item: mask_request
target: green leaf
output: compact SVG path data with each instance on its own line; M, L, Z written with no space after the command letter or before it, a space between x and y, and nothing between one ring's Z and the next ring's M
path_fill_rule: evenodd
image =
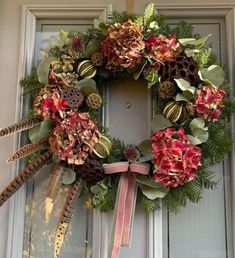
M144 14L144 24L145 24L149 21L151 17L154 13L154 7L155 7L154 3L150 3L145 9Z
M156 188L140 183L138 183L139 186L144 196L145 195L148 199L153 200L155 200L157 198L164 198L167 194L169 190L168 188Z
M195 54L197 54L201 52L201 50L197 49L191 49L187 48L189 49L185 49L184 52L185 53L187 57L195 57Z
M181 38L183 39L178 39L179 43L183 46L185 46L189 44L193 44L196 40L195 38Z
M87 96L93 93L98 93L96 85L96 82L92 79L84 78L86 79L83 79L79 81L78 82L75 87L80 89L81 93L85 96Z
M137 182L150 187L157 188L166 188L166 187L158 182L157 182L149 176L139 175L137 175L136 178Z
M187 136L189 139L190 143L194 145L198 145L201 144L201 141L197 138L191 135L187 134Z
M175 98L175 101L179 102L182 101L189 102L190 101L187 97L182 94L178 93Z
M76 174L72 169L68 168L64 168L63 184L66 185L70 185L74 182L76 178Z
M68 38L68 33L66 32L62 29L61 28L59 35L59 39L60 37L61 42L66 43L66 42Z
M86 58L90 58L92 54L98 51L99 51L101 42L101 40L96 38L94 38L90 40L87 45L85 51L85 56Z
M201 118L195 118L190 122L189 126L191 130L195 129L196 128L201 128L201 129L205 127L205 121Z
M193 136L197 138L201 143L203 143L207 141L209 137L209 133L207 131L200 128L196 128L192 130L192 132Z
M139 159L139 162L146 162L152 160L154 157L154 153L150 153L144 156Z
M146 155L151 154L153 153L152 144L152 142L148 139L143 141L139 144L139 146L138 147L140 151L142 154L142 155Z
M159 114L157 115L152 119L151 124L151 130L154 132L167 128L172 126L172 125L169 120L164 117L163 115Z
M41 124L29 130L28 135L31 142L34 143L41 139L42 138L48 136L52 133L53 127L55 126L55 122L53 120L49 119L44 119L41 123Z
M56 60L58 59L52 56L48 56L48 57L44 59L40 62L38 66L37 71L38 78L40 83L47 84L48 84L48 75L51 62L55 61Z
M183 79L174 79L177 84L178 87L183 91L188 90L191 86L189 82Z
M209 83L215 87L216 88L220 87L223 83L225 79L225 73L221 67L217 65L211 65L210 67L201 69L198 74L201 80Z

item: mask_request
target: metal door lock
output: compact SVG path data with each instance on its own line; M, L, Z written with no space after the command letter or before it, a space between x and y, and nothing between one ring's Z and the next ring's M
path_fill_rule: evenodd
M130 104L132 103L128 102L125 104L125 108L128 109L130 109L132 105Z

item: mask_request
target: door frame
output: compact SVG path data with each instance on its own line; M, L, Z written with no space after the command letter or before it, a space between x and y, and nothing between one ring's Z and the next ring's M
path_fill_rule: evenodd
M36 24L37 19L45 19L50 18L61 19L83 17L94 19L106 19L108 14L112 9L112 4L78 5L71 4L59 5L35 5L31 4L22 6L21 26L20 33L21 37L20 52L20 57L18 73L18 85L21 78L30 72L33 63L35 42ZM167 17L174 18L180 17L185 18L191 17L200 18L204 17L215 18L222 18L225 20L227 52L227 59L230 84L233 85L235 81L233 77L235 73L235 4L227 3L219 3L215 1L209 4L188 2L177 4L172 0L172 3L158 3L158 9L165 13ZM24 188L13 196L9 203L10 213L7 238L8 240L6 258L22 258L24 235L25 205L26 205L26 188ZM152 213L147 216L148 223L147 232L148 253L146 258L162 258L166 251L163 246L163 242L165 242L163 231L163 210ZM108 236L109 226L107 222L107 215L94 210L93 248L93 253L96 254L94 258L107 258L108 240ZM21 91L17 84L16 111L16 118L20 118L23 113L23 100L21 96ZM230 168L233 172L235 168L235 146L234 144L230 159ZM235 189L235 177L232 172L231 189L232 203L234 203ZM235 206L232 204L232 216L233 232L235 232ZM15 139L14 149L16 150L19 146L20 140L19 134ZM235 118L233 114L232 119L232 135L235 136ZM19 166L15 164L13 177L17 175ZM235 254L235 239L233 239L233 249Z

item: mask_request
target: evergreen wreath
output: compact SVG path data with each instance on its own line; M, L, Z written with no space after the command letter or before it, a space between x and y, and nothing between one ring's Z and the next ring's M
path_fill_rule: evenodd
M50 48L46 56L37 67L32 69L32 73L21 80L24 95L30 95L33 100L33 107L28 117L15 124L0 130L0 137L29 129L29 137L30 143L22 147L7 160L9 163L28 156L28 164L0 195L0 206L6 201L29 179L38 173L40 168L46 164L53 163L53 168L46 198L46 221L49 219L58 190L65 185L71 185L60 218L55 237L55 257L59 257L64 237L73 212L74 203L84 189L87 193L89 205L102 211L114 209L117 195L121 194L118 186L124 173L109 173L113 163L119 166L140 165L149 173L125 173L134 178L138 186L137 198L147 213L160 208L160 199L170 212L178 212L187 201L198 202L202 197L203 189L215 189L217 184L209 168L218 162L222 161L231 148L230 115L234 108L234 100L228 97L230 89L225 78L225 72L216 62L211 46L204 46L210 35L203 37L193 34L193 27L185 22L179 23L174 29L170 29L166 22L165 16L155 11L154 4L149 4L143 15L114 11L107 21L99 23L99 27L83 33L75 31L71 32L60 31L58 44ZM151 123L152 136L137 145L125 145L121 140L110 137L108 128L102 126L100 115L104 98L102 85L109 79L122 77L144 78L146 85L152 92L156 106L155 115Z

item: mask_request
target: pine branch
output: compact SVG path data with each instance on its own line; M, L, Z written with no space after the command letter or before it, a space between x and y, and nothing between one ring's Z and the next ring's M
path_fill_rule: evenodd
M8 158L7 163L9 163L17 160L27 156L48 145L48 137L46 137L42 139L35 143L31 143L24 146L17 150L12 156Z
M58 164L54 164L52 171L52 174L49 182L46 200L45 201L45 213L46 223L48 222L54 205L54 201L56 197L58 192L62 185L64 172L64 168L62 164L60 163Z
M37 117L32 117L34 118L24 120L7 127L0 130L0 138L10 135L14 133L22 131L33 128L34 127L41 123L42 119L43 118Z
M39 81L37 73L37 69L35 68L33 68L31 74L28 75L20 81L20 84L23 89L23 95L25 95L35 91L41 88L45 85L40 82Z
M39 156L39 157L27 165L19 174L3 191L0 195L0 206L1 206L22 186L25 182L33 177L50 159L52 155L52 151L50 150L48 150L48 151Z
M152 212L156 210L160 210L160 206L159 199L153 200L151 200L149 199L140 192L140 194L138 191L138 200L139 200L142 207L145 211L147 213L148 213Z
M56 234L54 249L54 258L58 258L59 257L66 233L73 213L75 203L80 196L82 191L83 186L81 181L79 180L72 186L71 187L69 193L68 193L66 201L57 227Z
M193 36L193 26L190 24L184 21L182 21L173 29L172 33L176 34L176 35L178 39L185 38L192 38Z

